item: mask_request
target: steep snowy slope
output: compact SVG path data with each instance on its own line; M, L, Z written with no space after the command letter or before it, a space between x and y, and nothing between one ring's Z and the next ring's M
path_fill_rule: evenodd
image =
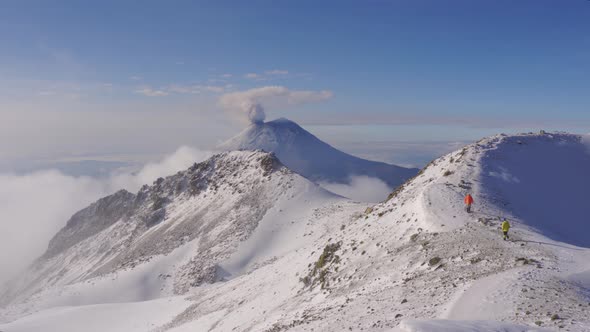
M590 194L590 152L577 135L558 134L560 135L527 135L502 138L495 148L486 153L481 163L484 167L482 171L482 185L491 201L498 207L511 214L545 235L555 240L590 248L590 223L587 222L590 215L590 205L588 201ZM494 197L501 197L501 201L493 200Z
M334 148L320 140L302 128L294 122L286 119L280 119L269 122L253 124L243 132L218 147L223 150L252 150L259 149L275 153L280 160L288 167L294 171L314 181L322 182L349 183L351 176L366 176L379 178L393 188L398 186L417 173L417 169L409 169L380 162L366 160L349 155Z
M241 273L255 262L254 257L273 242L264 238L277 230L297 234L296 221L309 213L315 207L343 200L287 169L271 153L238 151L221 154L166 179L160 178L151 186L144 186L136 195L123 191L102 199L74 215L67 224L51 241L47 252L20 278L2 292L0 298L3 304L11 303L18 306L13 311L18 315L19 302L27 310L56 306L119 302L143 301L169 295L186 293L190 288L209 283ZM217 264L233 255L254 232L258 247L239 250L250 253L224 268ZM22 301L33 303L35 308L28 305Z
M191 289L181 313L162 324L156 324L152 331L384 331L407 332L457 331L590 331L590 250L572 244L588 246L576 232L556 232L555 224L529 212L530 201L543 201L538 207L550 215L570 214L560 229L583 230L588 207L582 206L566 212L572 206L546 203L559 202L560 188L573 188L581 196L588 192L577 182L589 165L579 135L556 134L552 135L526 135L490 137L435 160L381 203L365 211L364 206L336 199L309 207L300 217L293 217L295 212L307 209L302 203L284 210L286 217L275 227L262 224L234 251L219 261L218 266L225 280ZM44 316L55 317L55 312L42 312L0 327L4 331L27 331L31 320L44 323ZM556 174L561 181L545 180L544 193L536 193L537 188L530 184L527 170L533 170L539 174ZM511 241L502 241L498 217L508 217L512 224ZM75 314L59 312L64 315L53 325L55 332L77 321ZM468 214L463 210L463 197L468 191L475 197L474 213ZM540 163L539 151L543 151L546 158L559 157L563 163ZM92 287L85 284L76 284L80 292ZM280 210L268 214L279 221Z

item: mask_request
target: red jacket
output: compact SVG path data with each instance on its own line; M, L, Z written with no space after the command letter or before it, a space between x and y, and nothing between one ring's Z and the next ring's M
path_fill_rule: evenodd
M467 195L466 195L464 200L465 204L469 205L473 204L474 201L471 195L469 194Z

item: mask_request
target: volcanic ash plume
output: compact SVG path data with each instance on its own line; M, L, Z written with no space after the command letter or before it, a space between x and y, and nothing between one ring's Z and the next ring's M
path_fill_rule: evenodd
M256 124L263 123L266 116L263 104L270 108L275 107L281 107L299 105L307 103L318 102L330 99L333 95L331 91L321 91L291 90L285 87L279 86L267 86L243 91L238 91L224 94L219 99L218 104L231 116L242 121L247 118L250 123Z
M254 124L259 124L264 122L266 116L264 110L263 106L259 103L254 102L250 101L247 101L242 104L242 108L245 113L248 117L249 121Z

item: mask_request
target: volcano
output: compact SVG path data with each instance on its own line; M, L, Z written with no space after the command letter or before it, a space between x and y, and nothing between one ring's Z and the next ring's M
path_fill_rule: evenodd
M219 146L222 151L241 150L261 150L274 153L286 167L316 182L349 183L352 176L366 176L380 179L392 188L397 187L413 176L417 174L418 170L398 166L385 163L362 159L348 154L337 149L322 141L291 120L282 118L273 121L261 123L254 123L241 133Z

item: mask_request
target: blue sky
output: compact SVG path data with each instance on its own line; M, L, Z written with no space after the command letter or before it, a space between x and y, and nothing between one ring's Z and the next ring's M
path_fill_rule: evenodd
M0 11L0 110L12 128L24 125L23 113L38 119L30 132L58 133L83 123L93 135L85 139L95 142L97 137L120 135L119 144L125 136L102 122L132 121L129 112L141 117L147 112L154 118L150 130L165 122L165 116L181 119L175 125L163 124L163 132L177 133L190 130L185 121L218 123L211 135L205 133L192 137L186 132L159 149L196 142L211 144L234 133L238 124L224 124L217 101L223 94L270 86L281 86L293 91L328 91L333 95L318 102L265 104L269 118L285 116L308 126L342 146L358 140L469 140L494 132L543 127L588 133L590 115L590 0L447 0L390 1L1 1ZM118 151L112 141L96 149L86 146L77 148L79 154L119 152L149 151L138 142ZM71 143L46 144L44 150L71 151ZM65 126L46 119L66 116L72 120ZM10 140L18 139L19 131L12 129ZM63 138L64 143L77 137L73 134ZM39 154L32 149L26 156ZM33 147L39 141L26 141ZM88 130L78 130L81 137Z

